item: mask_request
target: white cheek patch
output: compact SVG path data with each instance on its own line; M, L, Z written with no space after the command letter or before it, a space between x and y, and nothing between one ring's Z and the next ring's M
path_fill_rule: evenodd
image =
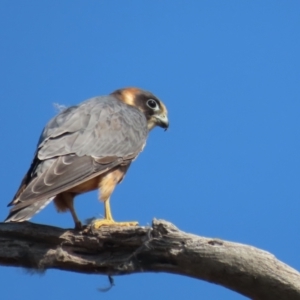
M149 131L153 129L156 125L155 120L154 120L151 118L148 122L147 126Z

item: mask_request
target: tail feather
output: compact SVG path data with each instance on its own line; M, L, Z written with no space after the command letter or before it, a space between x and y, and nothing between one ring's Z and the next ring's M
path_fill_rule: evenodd
M27 206L24 207L23 204L18 210L18 204L11 209L9 214L7 218L6 218L4 222L21 222L26 221L32 218L32 216L39 212L41 210L49 204L54 198L55 197L50 198L37 201L36 201Z

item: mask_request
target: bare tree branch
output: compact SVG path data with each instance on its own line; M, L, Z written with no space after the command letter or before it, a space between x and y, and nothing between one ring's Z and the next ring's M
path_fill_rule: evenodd
M120 275L142 272L166 272L193 277L221 285L253 299L287 300L300 299L300 273L275 258L272 254L254 247L225 241L217 239L201 237L183 232L170 223L162 220L154 220L151 227L103 227L99 230L80 232L30 223L0 223L0 265L15 266L35 269L42 271L51 268L91 274Z

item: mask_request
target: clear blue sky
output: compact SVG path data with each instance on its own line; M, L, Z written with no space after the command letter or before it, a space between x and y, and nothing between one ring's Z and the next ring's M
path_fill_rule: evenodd
M152 132L145 150L133 164L126 178L113 195L111 206L116 220L138 220L142 226L149 224L154 217L169 220L185 231L200 235L219 238L252 245L270 251L281 260L299 270L300 266L300 188L300 139L299 115L300 111L300 5L299 1L126 1L79 1L75 0L29 1L14 1L2 0L0 4L0 120L1 158L0 167L2 188L0 218L4 220L8 211L6 206L13 196L30 164L40 132L45 124L55 113L53 103L68 105L75 104L93 96L107 94L117 88L132 85L148 89L161 98L168 107L171 126L168 132L156 129ZM165 274L143 274L115 277L116 286L104 295L96 290L107 285L107 277L80 274L51 270L42 276L26 274L22 269L0 267L3 299L125 299L183 299L239 299L245 298L224 288L187 277ZM76 207L81 220L103 214L103 205L97 202L97 193L93 192L77 198ZM52 203L31 221L68 228L73 224L70 214L57 214Z

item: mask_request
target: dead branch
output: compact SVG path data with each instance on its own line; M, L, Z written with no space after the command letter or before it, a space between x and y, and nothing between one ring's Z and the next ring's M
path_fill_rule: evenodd
M35 269L39 271L43 271L51 268L69 271L93 274L120 275L142 272L166 272L184 275L221 285L253 299L287 300L300 299L300 273L275 258L272 254L251 246L210 238L201 237L183 232L170 223L163 220L154 220L151 227L103 227L99 230L89 230L85 232L80 232L30 223L0 223L0 265L15 266Z

